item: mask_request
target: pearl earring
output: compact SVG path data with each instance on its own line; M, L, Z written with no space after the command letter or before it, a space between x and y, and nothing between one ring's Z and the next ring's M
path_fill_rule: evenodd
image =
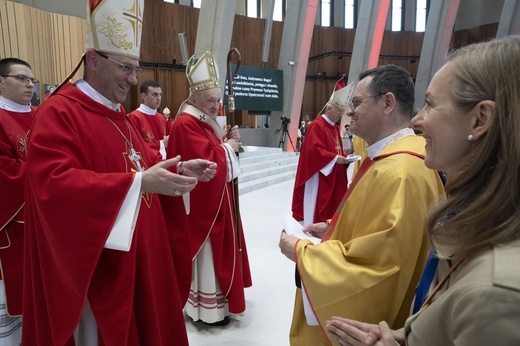
M474 137L472 134L469 134L467 138L469 142L470 141L473 141Z

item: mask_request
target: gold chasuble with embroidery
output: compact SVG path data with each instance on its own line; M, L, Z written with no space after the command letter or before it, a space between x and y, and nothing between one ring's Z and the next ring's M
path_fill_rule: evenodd
M425 228L428 207L443 194L443 187L437 172L426 168L423 162L425 141L422 137L409 136L388 144L374 159L367 171L360 170L342 203L343 207L336 213L329 231L320 244L314 245L309 240L300 240L296 246L296 261L298 270L319 326L309 326L304 315L301 289L297 289L295 306L290 336L292 345L327 345L337 343L329 340L323 325L334 315L371 323L387 321L392 328L402 327L409 314L411 303L429 251L429 246Z

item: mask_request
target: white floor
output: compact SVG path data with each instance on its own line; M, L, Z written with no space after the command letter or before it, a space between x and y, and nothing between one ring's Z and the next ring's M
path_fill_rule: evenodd
M189 317L185 317L190 344L194 346L205 345L248 346L266 345L279 346L289 345L289 331L291 322L295 290L294 281L294 263L281 254L278 246L279 236L282 228L280 219L290 212L294 179L257 190L240 196L240 206L252 273L253 287L246 289L246 301L247 307L243 316L232 315L231 323L224 327L210 327L200 322L193 322Z

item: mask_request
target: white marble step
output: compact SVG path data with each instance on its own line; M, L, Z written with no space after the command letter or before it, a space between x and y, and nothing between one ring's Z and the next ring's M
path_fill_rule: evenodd
M294 178L297 166L299 156L295 153L289 152L283 152L281 148L244 147L245 152L240 154L240 164L242 172L239 177L239 193L242 194L249 192Z
M258 163L268 162L273 161L290 158L296 158L297 160L297 155L294 153L281 152L277 153L273 153L265 154L266 153L258 154L253 156L245 157L239 156L239 158L241 166L244 165L248 165Z
M293 161L285 164L279 165L275 163L271 162L266 162L262 168L254 170L247 172L242 172L239 177L239 183L245 183L253 180L260 179L286 172L292 172L294 176L297 166L297 161Z
M298 162L298 157L290 155L283 156L279 157L270 157L273 155L266 155L261 161L257 161L252 163L246 163L242 160L240 160L240 165L242 173L243 174L268 168L275 168L280 167Z
M244 151L240 153L240 157L249 157L253 156L269 154L276 153L281 153L284 151L280 148L270 147L247 146L246 146L243 146Z
M239 180L239 193L240 195L260 189L269 186L289 180L295 178L295 171L287 171L282 173L272 175L262 178L257 179L242 183Z

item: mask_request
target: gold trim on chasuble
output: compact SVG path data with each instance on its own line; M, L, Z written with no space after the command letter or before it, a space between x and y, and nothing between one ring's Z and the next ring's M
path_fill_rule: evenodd
M154 137L153 133L152 133L148 131L147 131L145 135L145 141L149 143L151 143L155 141L155 137Z
M18 135L18 138L16 143L17 145L17 150L23 158L26 158L27 146L27 137Z
M332 127L334 134L331 132L330 127L327 127L328 131L334 140L336 153L341 156L345 155L343 154L340 142L339 143L338 133L335 128L335 125L332 126ZM327 125L331 125L329 124L327 123Z

